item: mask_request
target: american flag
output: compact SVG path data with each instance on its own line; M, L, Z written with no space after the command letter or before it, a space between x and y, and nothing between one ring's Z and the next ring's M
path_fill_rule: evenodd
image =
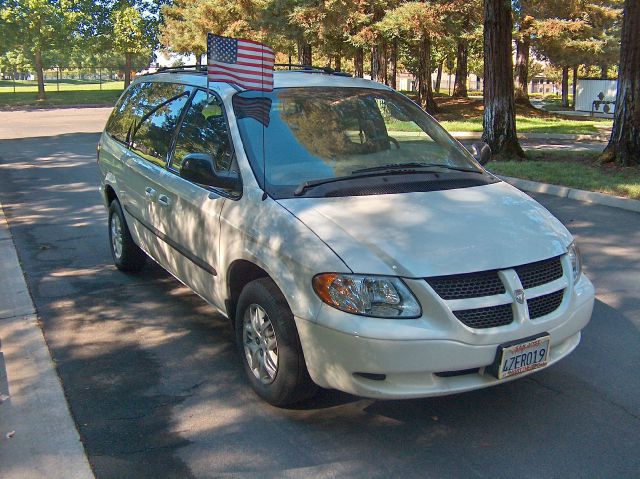
M273 50L269 47L259 43L247 40L242 40L220 36L208 33L208 81L218 81L232 83L249 90L268 91L273 91L273 68L275 57Z
M263 126L268 127L270 122L270 112L272 101L270 98L263 97L251 98L240 97L237 95L233 95L232 102L235 114L237 119L252 118L260 122Z

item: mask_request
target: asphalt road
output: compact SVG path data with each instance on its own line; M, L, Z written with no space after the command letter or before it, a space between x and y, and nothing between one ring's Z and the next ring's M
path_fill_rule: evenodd
M245 383L228 324L203 302L157 266L148 266L138 277L121 274L112 265L107 245L106 215L97 192L95 153L97 133L64 133L51 136L0 141L0 195L34 302L92 467L98 478L219 477L385 477L546 477L638 477L640 473L640 283L640 214L541 195L535 196L568 226L581 244L587 273L596 286L598 295L593 318L578 349L562 362L530 377L485 390L442 398L401 401L376 401L324 390L309 404L293 409L276 409L260 401Z

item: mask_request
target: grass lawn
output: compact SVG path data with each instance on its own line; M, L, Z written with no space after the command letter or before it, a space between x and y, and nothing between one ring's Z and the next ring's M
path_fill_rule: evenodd
M612 121L605 119L574 120L559 118L545 118L529 117L517 115L516 119L517 131L521 133L547 133L570 134L597 134L603 129L611 127ZM449 131L482 132L482 118L473 118L468 120L458 121L441 121L442 125Z
M612 120L606 119L583 117L565 117L535 108L517 105L517 132L527 133L593 134L599 133L603 129L611 128ZM435 98L440 110L435 116L448 131L482 132L483 101L478 99L456 99L449 97Z
M48 91L46 100L40 101L36 100L36 93L29 92L9 93L4 92L0 93L0 107L17 107L30 106L43 107L73 105L84 105L97 104L114 105L123 90L80 90L78 91Z
M486 168L496 174L563 186L621 196L640 200L640 168L621 168L609 165L598 166L593 163L598 156L597 152L580 153L567 151L562 152L546 151L527 151L530 160L524 161L490 162Z
M123 90L124 86L124 81L103 81L101 85L94 81L72 80L61 80L59 86L60 91L95 90ZM37 92L37 81L19 80L15 82L16 88L16 93L23 92ZM0 93L13 93L15 83L11 80L0 80ZM56 81L45 81L45 92L55 92L59 89Z
M100 84L77 80L67 80L61 81L59 87L60 91L57 91L58 85L54 82L45 82L46 101L38 101L36 97L38 84L34 81L17 81L15 94L13 87L13 81L4 80L0 82L0 107L11 107L34 106L46 107L53 106L99 104L114 104L124 88L124 81L104 81L100 90Z

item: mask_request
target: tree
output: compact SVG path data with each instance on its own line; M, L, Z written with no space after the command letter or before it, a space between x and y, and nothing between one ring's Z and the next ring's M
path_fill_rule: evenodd
M0 19L6 25L1 30L12 28L15 33L13 40L17 47L27 58L32 59L35 67L38 86L38 93L37 98L41 100L45 99L45 95L43 53L72 43L72 34L82 16L77 4L69 0L7 0L0 8Z
M539 55L562 69L562 105L568 108L568 88L569 70L577 67L582 64L591 65L609 65L617 55L617 45L619 17L618 0L570 0L562 3L555 3L545 8L546 2L539 6L538 12L544 11L546 16L539 13L533 24L533 45ZM531 3L535 0L522 0L522 4ZM607 71L606 67L600 69Z
M439 110L433 96L431 76L434 69L431 56L433 41L440 37L444 29L442 21L442 11L439 6L421 2L410 1L402 4L386 13L384 17L374 28L388 37L392 35L403 44L405 53L404 64L416 77L418 86L418 102L428 112L433 114Z
M524 159L525 155L518 141L516 134L512 50L512 14L510 0L484 0L484 100L483 141L489 144L493 153L493 158L501 160Z
M609 142L602 155L602 160L606 162L615 162L622 166L640 165L640 45L637 35L640 30L640 2L636 0L625 0L621 38L621 47L618 82L616 98L616 107L612 132Z
M455 56L456 60L455 73L455 80L452 97L457 98L468 98L467 86L467 82L469 71L469 54L473 44L478 42L480 37L480 33L475 27L482 21L481 14L481 0L447 0L443 5L445 11L444 22L446 33L448 37L455 40Z
M153 41L150 37L149 33L145 28L145 22L140 12L132 6L125 5L113 11L111 20L113 25L113 44L114 50L125 56L125 89L130 83L134 55L142 55L147 54L150 58Z
M160 38L161 44L173 52L183 54L193 54L196 59L196 64L200 65L203 56L206 52L206 33L200 26L200 21L202 17L201 4L198 0L177 0L171 5L165 5L162 10L164 20L160 27Z
M515 83L515 102L527 106L531 106L528 93L530 53L532 30L534 18L529 15L525 15L519 22L517 34L515 38L516 48Z

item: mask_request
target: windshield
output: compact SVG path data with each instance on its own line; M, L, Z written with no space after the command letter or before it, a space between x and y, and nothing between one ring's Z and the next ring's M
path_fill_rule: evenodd
M384 90L355 88L316 87L312 88L281 88L268 93L245 91L234 96L233 105L246 152L258 181L267 192L278 197L288 196L302 185L319 181L330 182L336 178L384 175L392 171L435 171L461 175L460 170L475 173L482 172L470 155L431 118L412 102L396 92Z

